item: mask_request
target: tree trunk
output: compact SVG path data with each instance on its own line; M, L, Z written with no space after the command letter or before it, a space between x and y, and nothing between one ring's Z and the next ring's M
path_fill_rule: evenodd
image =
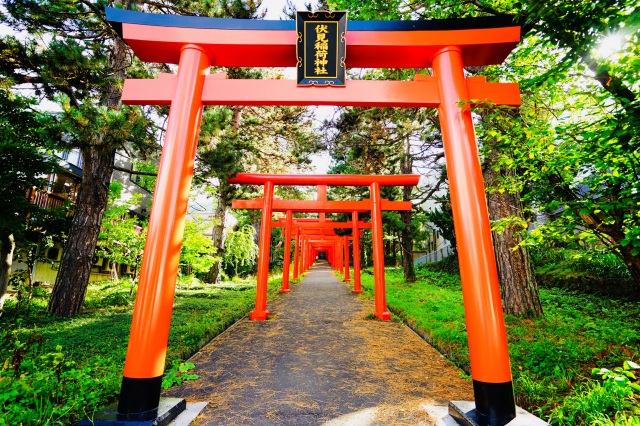
M15 243L13 234L10 234L0 242L0 310L2 309L7 296L6 293L11 272L14 251L15 249Z
M640 257L632 254L633 245L629 245L625 246L620 246L619 249L620 254L623 260L627 266L632 278L636 284L640 284Z
M411 283L416 281L416 277L413 259L413 242L412 221L413 211L403 211L399 214L404 225L401 234L401 243L402 259L405 281ZM401 167L401 173L406 174L412 173L412 163L410 139L407 137L404 144L404 155ZM412 186L403 186L403 201L410 201L413 188Z
M518 246L523 238L519 233L520 229L510 226L501 233L492 232L499 279L501 288L503 307L504 312L509 314L532 318L541 316L543 312L536 281L530 263L528 251L524 247ZM510 193L506 192L487 192L487 201L490 220L496 220L512 216L523 217L519 192ZM501 171L493 170L492 161L495 157L495 148L489 155L485 162L483 173L486 186L491 186L502 173L513 173L513 170Z
M49 312L58 316L70 317L80 312L89 282L93 257L101 225L103 214L107 207L109 186L114 166L116 148L108 143L108 135L99 133L81 149L83 165L83 179L79 189L74 213L67 241L65 245L60 265L48 307ZM128 46L118 37L114 42L110 64L114 72L114 78L124 78L126 66ZM104 93L102 104L108 108L116 108L120 107L121 85L113 84ZM122 8L129 9L132 2L122 2Z
M85 297L91 271L93 257L99 233L103 215L107 205L109 185L113 168L115 155L115 148L92 146L82 150L83 166L83 179L79 190L68 238L65 245L60 265L48 307L49 312L58 316L70 317L80 312Z
M404 226L401 233L401 241L402 259L405 281L410 283L416 281L416 277L413 259L413 241L411 229L412 211L401 211L401 216Z
M227 183L221 182L219 190L217 194L217 206L214 215L214 219L212 231L212 238L216 256L220 256L220 260L213 265L208 272L206 278L207 283L219 284L221 279L222 261L222 256L224 248L224 237L225 223L228 207L223 196L222 185Z

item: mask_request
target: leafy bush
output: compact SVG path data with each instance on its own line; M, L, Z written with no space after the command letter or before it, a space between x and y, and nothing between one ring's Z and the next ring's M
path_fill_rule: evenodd
M63 424L78 420L73 413L90 413L96 410L103 401L114 397L118 389L108 378L98 378L89 367L81 367L64 352L62 346L58 345L53 351L42 350L42 336L32 335L25 341L21 341L15 336L5 332L3 338L9 340L13 348L13 355L4 361L0 370L0 406L4 415L0 419L0 425L34 425Z
M550 422L554 424L566 425L585 424L610 425L640 425L640 418L634 414L640 414L640 406L637 401L640 396L640 388L633 370L640 370L640 365L628 360L621 367L617 367L612 370L605 368L592 368L592 374L600 377L602 382L589 381L578 386L575 391L550 413Z
M167 389L175 385L179 386L185 381L198 379L200 377L196 374L189 373L187 372L191 370L196 367L193 363L189 362L181 363L177 361L173 361L171 367L165 371L162 380L162 389Z
M638 405L638 399L640 396L640 384L637 377L633 372L635 370L640 370L640 365L629 360L625 360L622 367L617 367L612 370L605 368L596 368L592 369L592 374L602 377L603 383L603 387L615 394L619 397L624 399L628 404L628 408L636 412L640 413L640 405Z
M418 273L425 270L437 272L442 272L455 275L459 274L459 268L458 259L457 255L453 255L437 262L426 263L416 266L416 273Z
M601 385L600 383L592 381L578 384L571 394L564 399L561 405L554 408L549 415L549 423L553 425L566 425L570 426L581 425L587 425L597 421L605 421L608 413L614 414L625 410L625 404L617 395Z
M531 260L535 269L541 268L548 269L563 268L583 274L619 279L630 280L631 277L628 269L622 260L617 256L609 251L597 250L583 250L553 249L538 247L530 247L530 254Z

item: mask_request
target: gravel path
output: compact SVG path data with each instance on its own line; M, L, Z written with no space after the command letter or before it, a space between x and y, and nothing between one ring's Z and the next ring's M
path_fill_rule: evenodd
M431 347L402 324L371 319L369 313L373 312L373 302L350 293L351 287L339 281L327 263L317 263L299 284L294 284L291 292L269 303L270 319L262 322L243 320L205 347L192 359L201 378L165 392L163 396L183 397L190 401L210 401L195 425L430 425L434 423L425 410L425 404L445 405L450 400L473 399L471 382L460 378L459 372L451 366Z

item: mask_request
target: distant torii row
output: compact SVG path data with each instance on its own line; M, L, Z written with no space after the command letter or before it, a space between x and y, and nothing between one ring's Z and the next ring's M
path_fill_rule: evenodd
M290 256L289 249L291 238L293 212L336 213L352 213L353 236L357 236L359 232L357 213L362 212L371 212L371 219L374 271L375 316L383 320L389 320L391 314L387 311L384 270L384 255L382 221L382 210L408 211L412 209L412 203L408 201L396 201L382 200L380 194L380 186L416 186L420 179L420 175L281 175L259 174L239 174L235 177L226 179L229 183L240 184L260 184L264 186L264 198L255 200L233 200L231 208L248 209L262 209L262 216L260 232L256 300L255 308L250 315L251 320L266 320L270 314L266 307L269 261L272 224L272 212L287 212L287 224L285 228L285 256L283 268L283 280L287 280L285 291L288 287ZM359 201L326 201L326 186L369 186L371 199ZM274 199L274 185L319 186L318 200L284 200ZM354 258L359 256L359 247L354 243ZM303 262L303 268L309 267L311 263ZM302 250L303 255L309 256L308 250ZM359 277L359 262L357 271L353 275ZM340 259L338 264L342 270L343 263Z

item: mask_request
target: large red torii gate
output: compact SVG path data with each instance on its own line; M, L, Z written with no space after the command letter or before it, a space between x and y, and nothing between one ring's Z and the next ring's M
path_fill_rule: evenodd
M269 259L272 224L272 212L286 212L289 219L292 212L326 213L335 213L339 212L356 214L360 212L371 212L375 289L375 315L382 320L390 320L390 314L387 310L385 291L382 210L392 210L399 211L412 209L412 203L408 201L392 201L381 199L380 186L414 186L418 184L421 175L292 175L248 174L240 173L235 177L226 179L229 183L240 184L256 184L264 186L264 198L252 200L233 200L231 208L242 209L262 209L257 278L256 305L250 316L252 320L266 320L270 312L266 309ZM311 185L323 187L325 191L319 191L318 200L286 200L274 199L273 194L275 185L295 185L302 186ZM326 186L368 186L371 199L358 201L326 201ZM288 276L287 258L285 255L285 269ZM290 237L285 237L285 241L290 241Z
M488 83L482 78L465 78L463 66L479 66L501 63L520 40L520 28L508 17L489 17L465 19L421 21L351 21L346 36L347 51L346 66L368 68L432 68L433 76L417 75L414 81L349 81L341 88L297 87L295 81L227 80L225 75L208 75L209 67L289 67L297 65L295 22L288 21L236 20L149 14L106 8L107 19L142 61L179 64L177 76L162 74L157 80L125 80L122 101L128 104L162 104L171 106L141 270L117 413L118 418L128 421L157 419L181 243L203 105L332 105L426 107L438 108L449 179L453 217L457 240L475 398L475 412L484 424L503 425L515 417L515 405L497 272L482 177L470 109L473 100L517 107L521 103L516 83Z

